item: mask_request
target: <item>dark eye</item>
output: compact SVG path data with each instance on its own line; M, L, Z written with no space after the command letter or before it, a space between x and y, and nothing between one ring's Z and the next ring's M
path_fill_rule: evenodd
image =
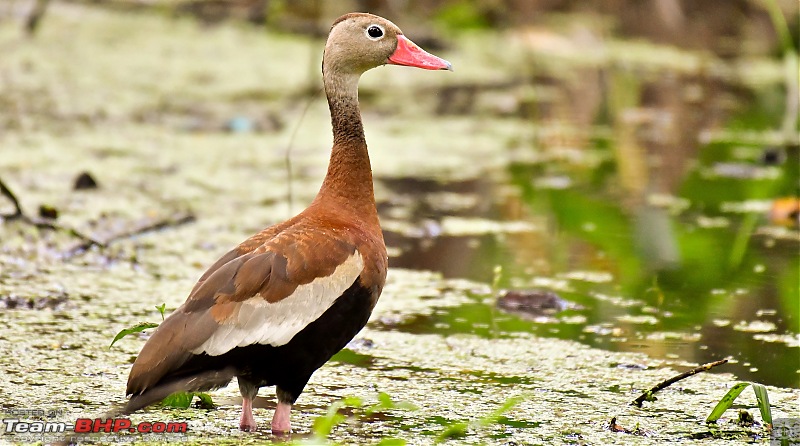
M380 27L376 25L372 25L367 29L367 33L369 37L375 39L379 38L383 36L383 31Z

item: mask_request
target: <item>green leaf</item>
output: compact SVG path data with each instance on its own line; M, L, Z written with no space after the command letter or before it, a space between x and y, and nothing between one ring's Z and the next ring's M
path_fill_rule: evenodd
M396 438L384 438L375 446L405 446L407 443L404 439Z
M380 392L378 396L378 399L379 403L387 407L391 407L393 404L392 398L391 397L388 393L384 392Z
M206 393L200 392L193 394L198 397L199 401L198 406L202 409L214 409L217 407L213 401L211 396Z
M469 426L467 422L455 422L448 425L443 432L439 434L435 443L439 443L445 440L452 438L457 438L464 437L466 433Z
M336 412L335 414L322 416L316 418L313 423L313 430L316 436L320 438L327 438L334 427L344 421L345 421L345 416Z
M159 306L155 306L155 307L159 312L162 318L162 322L164 320L165 316L164 317L166 305L167 304L163 303Z
M360 354L346 348L340 351L334 355L330 360L333 361L349 364L361 367L366 367L370 365L374 360L373 356L368 355Z
M517 405L524 399L522 396L518 396L510 398L504 402L504 404L487 415L478 420L477 424L481 427L496 423L500 417Z
M751 383L743 382L735 385L727 392L717 404L706 419L706 423L711 423L716 422L727 409L731 407L734 401L749 384Z
M756 383L752 383L753 390L754 390L760 412L764 423L771 425L773 424L771 410L767 391L766 387L761 384Z
M401 402L396 402L394 406L394 409L398 410L402 410L413 411L419 410L419 407L415 405L412 403L405 401L399 401Z
M162 400L161 405L165 407L182 408L188 408L191 404L194 394L186 392L179 392L171 395Z
M130 334L135 333L141 332L144 330L157 327L159 324L152 323L146 322L141 322L134 326L121 330L115 337L112 341L109 347L110 348L119 340Z
M378 403L374 405L370 406L365 409L365 414L369 416L375 413L383 412L389 410L417 410L418 407L408 402L400 401L402 402L395 402L388 393L380 392L378 396Z
M330 406L326 414L316 418L313 423L313 429L315 436L322 439L326 439L334 427L344 421L345 421L346 417L338 412L344 405L344 401L337 401Z
M361 398L354 396L346 396L342 401L343 405L347 407L359 408L363 406L363 401Z

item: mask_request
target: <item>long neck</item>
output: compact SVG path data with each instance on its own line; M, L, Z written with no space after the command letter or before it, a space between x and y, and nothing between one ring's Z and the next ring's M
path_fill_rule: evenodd
M359 76L355 74L342 75L325 71L323 78L331 116L334 141L327 173L315 202L321 203L354 213L363 221L377 224L377 212L375 207L372 172L358 104L357 87Z

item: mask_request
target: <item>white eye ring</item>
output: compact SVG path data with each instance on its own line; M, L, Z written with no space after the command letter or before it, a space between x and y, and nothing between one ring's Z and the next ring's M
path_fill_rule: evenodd
M365 31L366 36L371 40L376 41L382 39L385 35L385 29L381 26L376 24L372 24L367 27Z

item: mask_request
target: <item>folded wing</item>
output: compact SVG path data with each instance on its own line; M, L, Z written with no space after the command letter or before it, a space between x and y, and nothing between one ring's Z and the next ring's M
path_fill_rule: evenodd
M286 344L297 334L331 307L339 296L357 280L364 267L364 260L354 245L333 233L317 234L312 238L301 230L283 232L270 240L241 253L244 244L225 255L200 280L185 303L169 316L153 334L137 358L129 376L127 393L137 395L155 387L205 371L181 368L195 355L219 356L236 348L256 344L278 346Z

